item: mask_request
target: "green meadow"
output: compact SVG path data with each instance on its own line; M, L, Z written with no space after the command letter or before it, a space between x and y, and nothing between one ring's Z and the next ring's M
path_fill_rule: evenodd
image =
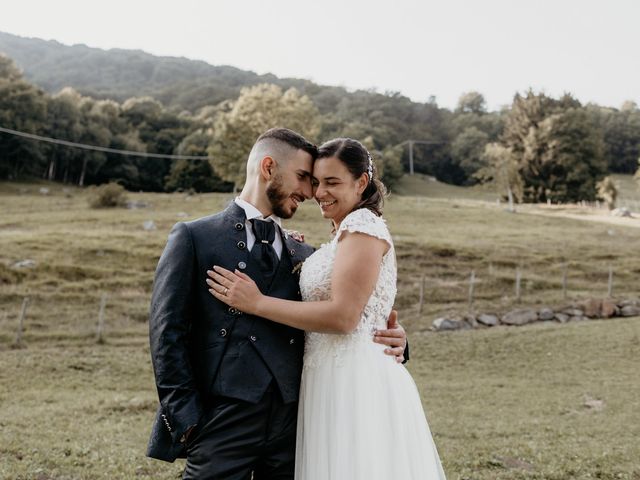
M513 215L497 202L495 193L487 189L452 187L417 176L406 177L387 203L384 214L395 240L399 277L397 309L410 338L412 357L407 366L416 380L449 479L483 480L504 479L640 479L640 318L620 318L559 324L547 322L519 327L500 327L444 333L431 332L431 322L438 316L485 312L503 313L517 307L565 306L592 297L606 297L609 269L613 270L613 297L637 299L640 294L640 219L609 219L605 211L597 215L587 207L568 209L526 205ZM157 402L147 341L148 305L155 266L172 224L220 211L233 198L227 194L127 194L141 209L89 209L89 191L47 183L0 183L0 478L15 479L179 479L183 463L169 464L148 459L143 454ZM312 202L306 202L286 227L302 231L310 244L318 245L330 239L330 227ZM621 201L640 202L640 195L630 177L620 176ZM103 342L95 341L101 298L105 298ZM20 345L15 345L23 299L29 298ZM521 299L515 298L515 270L522 274ZM475 274L473 303L469 305L469 276ZM566 297L561 288L564 269L568 272ZM151 220L155 227L147 231L142 225ZM423 305L420 309L420 289L424 281ZM15 264L30 259L29 267Z

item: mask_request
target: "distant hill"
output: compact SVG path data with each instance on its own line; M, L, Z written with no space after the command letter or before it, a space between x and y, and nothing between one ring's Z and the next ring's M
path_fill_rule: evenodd
M229 66L214 66L205 62L175 57L160 57L138 50L111 49L105 50L80 44L71 46L64 45L56 41L22 37L0 32L0 51L13 59L24 72L26 78L50 93L54 93L67 86L71 86L83 94L98 98L110 98L121 102L129 97L151 95L169 107L194 111L203 106L216 104L224 100L236 98L242 87L267 82L277 84L285 88L294 87L310 95L323 97L325 101L316 102L321 110L336 106L329 97L346 95L345 89L338 87L321 87L307 80L295 79L281 79L271 74L261 75ZM333 90L336 95L326 95Z

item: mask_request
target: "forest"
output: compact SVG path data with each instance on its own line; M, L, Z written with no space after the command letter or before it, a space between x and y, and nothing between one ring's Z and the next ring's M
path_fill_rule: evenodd
M297 130L315 142L346 136L361 140L372 152L383 180L391 189L408 169L411 158L415 172L431 175L444 182L459 185L493 182L506 194L507 190L519 200L536 202L594 200L598 194L597 185L611 173L636 173L640 154L640 108L631 100L617 107L581 103L568 92L559 99L532 90L514 93L513 103L497 111L489 111L481 91L462 92L455 109L441 108L433 96L426 103L414 102L399 93L358 90L318 85L308 80L281 79L273 75L260 75L228 66L214 66L184 58L158 57L140 51L95 49L83 45L65 46L54 41L30 40L0 32L0 128L89 145L139 152L209 157L202 160L177 160L136 157L79 149L26 139L4 132L0 133L0 179L35 177L84 186L115 181L132 191L229 191L243 182L243 163L252 144L261 132L273 126L285 126Z

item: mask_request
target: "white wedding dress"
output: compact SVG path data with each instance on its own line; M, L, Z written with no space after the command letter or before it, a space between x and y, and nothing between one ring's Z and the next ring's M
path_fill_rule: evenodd
M346 335L306 333L304 361L299 405L296 456L296 480L444 480L445 476L424 413L416 385L405 367L383 352L385 347L372 341L374 328L385 328L396 294L396 259L390 234L384 220L367 209L359 209L349 214L342 222L333 240L312 254L302 266L300 282L303 301L327 300L330 296L332 270L339 239L344 231L364 233L387 241L391 247L383 259L377 284L361 316L360 323L353 333Z

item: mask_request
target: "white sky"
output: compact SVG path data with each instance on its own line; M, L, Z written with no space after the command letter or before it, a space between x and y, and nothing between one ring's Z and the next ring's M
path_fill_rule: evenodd
M439 105L454 108L461 93L475 89L484 94L491 110L510 103L514 93L531 87L556 96L568 90L580 100L618 107L627 99L640 103L640 1L636 0L426 0L318 0L314 1L296 0L180 0L113 0L98 2L87 0L7 0L0 10L0 31L26 36L57 40L65 44L83 43L93 47L139 49L158 55L182 56L284 77L306 78L322 84L341 85L351 89L362 88L397 91L417 101L425 101L434 94Z

